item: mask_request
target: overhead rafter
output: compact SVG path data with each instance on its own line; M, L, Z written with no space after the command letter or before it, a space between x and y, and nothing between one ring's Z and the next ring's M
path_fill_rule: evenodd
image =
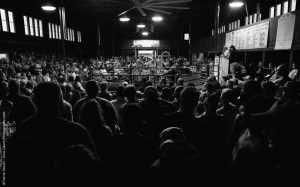
M143 16L147 16L147 15L143 9L149 10L166 14L172 14L172 13L168 11L162 10L160 9L170 9L185 10L189 10L190 8L188 7L172 6L172 4L175 4L192 2L192 0L171 0L167 2L154 2L157 0L147 0L143 2L132 0L133 3L134 1L134 6L131 8L119 14L118 16L120 16L136 8L142 15ZM169 6L160 6L162 5L171 5ZM109 1L114 1L112 0L106 0Z

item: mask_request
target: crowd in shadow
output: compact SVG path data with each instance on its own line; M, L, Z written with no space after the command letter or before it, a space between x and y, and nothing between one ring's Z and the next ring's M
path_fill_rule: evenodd
M72 78L67 82L58 82L44 81L25 90L17 79L6 80L2 73L0 83L1 114L6 113L3 117L16 122L16 131L6 138L6 161L2 165L6 170L5 177L7 186L97 186L158 187L217 186L276 186L280 187L293 186L300 186L298 177L300 168L299 141L300 101L299 82L286 78L275 81L261 81L250 79L242 83L235 80L229 80L223 86L213 77L209 77L202 90L198 90L193 84L185 85L183 79L179 78L176 86L171 87L166 84L155 86L149 81L145 84L131 85L127 83L116 85L114 94L107 91L108 83L91 80L85 83L79 81L80 85L75 87Z

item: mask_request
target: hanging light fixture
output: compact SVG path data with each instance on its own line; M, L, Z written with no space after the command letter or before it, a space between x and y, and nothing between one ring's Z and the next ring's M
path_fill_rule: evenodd
M136 26L139 28L145 28L147 26L145 24L141 23Z
M243 6L244 4L244 2L240 0L234 0L228 4L230 5L229 6L233 8L238 8Z
M159 16L156 16L152 17L152 20L156 22L162 21L163 19L163 17Z
M56 9L57 8L50 3L47 3L41 7L44 11L55 11Z
M122 22L126 22L130 21L130 17L129 19L125 14L123 16L118 19Z

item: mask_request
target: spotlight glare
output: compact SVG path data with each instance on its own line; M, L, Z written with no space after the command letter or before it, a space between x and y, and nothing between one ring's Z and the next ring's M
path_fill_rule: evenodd
M145 28L146 26L145 25L141 23L142 24L137 25L138 28Z
M155 16L151 19L154 21L158 21L156 22L161 21L164 19L160 16Z
M41 8L46 11L52 11L56 10L56 7L49 5L44 5L46 6L42 6Z
M228 5L233 8L238 8L244 5L244 3L242 2L233 2Z
M149 33L145 31L141 33L143 34L141 35L145 36L149 35Z

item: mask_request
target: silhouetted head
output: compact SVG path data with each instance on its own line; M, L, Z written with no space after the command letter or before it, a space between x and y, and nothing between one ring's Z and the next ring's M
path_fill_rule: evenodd
M75 82L81 82L82 81L80 77L81 76L76 76L75 78Z
M213 111L217 110L219 101L219 96L218 98L217 94L213 93L214 94L211 94L205 99L204 104L207 112L207 110Z
M98 83L96 81L90 80L92 81L88 81L85 86L85 89L87 93L88 97L93 98L94 98L98 95L99 91Z
M83 125L88 128L94 125L100 125L104 126L105 124L105 122L102 113L103 112L101 107L99 103L94 99L90 99L85 102L80 109L79 116L79 123Z
M280 77L284 76L282 77L287 77L289 74L289 67L285 64L281 64L276 70L278 76Z
M108 83L106 81L102 81L100 84L100 88L102 92L106 91L108 86Z
M147 88L146 86L143 96L145 99L153 99L151 100L155 99L158 99L159 97L158 91L157 91L155 87L152 86L148 86Z
M68 82L72 82L70 83L74 82L74 77L73 76L69 76L68 78Z
M73 145L69 147L60 153L56 161L55 165L55 169L57 178L56 179L57 185L64 186L90 186L95 185L95 183L99 179L99 175L101 164L100 160L89 148L84 145L80 144L81 145Z
M65 87L66 93L69 93L73 91L73 86L69 84L66 84Z
M181 99L180 98L180 95L182 91L185 87L183 86L178 86L175 88L174 95L177 100Z
M172 91L171 88L167 87L164 87L162 90L161 99L168 100L166 101L171 101L173 97Z
M126 96L124 94L125 87L122 85L118 85L116 88L116 94L118 98Z
M276 93L277 89L276 85L274 85L276 84L270 81L265 81L261 83L262 87L262 91L265 96L270 97L274 97Z
M200 94L200 93L196 88L192 87L187 87L181 92L180 99L180 105L181 109L185 109L194 110L198 103L199 98Z
M245 94L248 98L259 94L262 94L262 88L259 82L258 81L250 80L248 82L247 80L243 87L243 94Z
M178 78L177 82L177 86L184 86L184 79L182 78Z
M143 110L139 105L134 103L129 103L131 104L125 104L123 108L122 115L122 116L124 123L124 127L126 131L133 132L139 132L142 127L142 126L144 123L144 114Z
M220 98L223 104L228 104L233 101L234 95L234 94L233 90L226 88L228 89L224 89L221 94L221 97Z
M14 80L10 80L8 84L9 84L9 88L10 94L15 94L19 93L20 89L20 83L18 81Z
M159 135L160 144L161 143L162 143L167 140L177 141L180 140L186 140L186 138L182 129L177 127L170 127L168 128L163 130Z
M35 100L38 113L49 115L58 115L59 110L62 104L62 97L60 87L58 84L51 82L44 82L37 85L37 86L34 90L34 100Z
M128 85L130 86L126 86L124 90L124 95L127 99L127 100L131 102L135 101L136 95L136 88L132 85Z
M8 83L4 82L1 82L0 85L0 100L7 98L8 94L9 94L9 90Z

